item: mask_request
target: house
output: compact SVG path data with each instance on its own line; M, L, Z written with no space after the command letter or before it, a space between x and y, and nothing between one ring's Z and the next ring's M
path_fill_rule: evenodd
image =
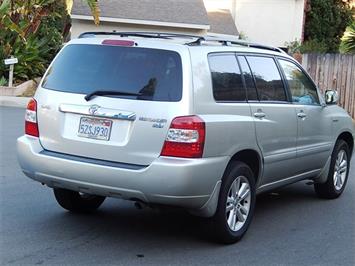
M77 37L81 32L90 31L110 31L114 30L121 31L144 31L169 32L199 35L204 35L208 32L213 33L232 35L237 36L238 32L233 19L229 10L215 10L209 13L205 8L203 0L99 0L100 14L100 26L95 26L88 6L82 1L74 1L71 18L72 22L71 34L72 38Z
M207 10L210 12L214 9L226 9L230 10L234 21L241 35L254 42L264 43L279 47L284 47L286 42L303 39L303 33L306 5L308 0L225 0L205 0L204 2Z
M101 12L100 19L100 26L95 27L91 13L84 1L74 1L72 13L72 37L77 37L81 32L88 31L160 31L199 35L210 33L231 35L235 36L242 35L250 41L268 44L284 48L286 42L303 39L303 31L306 5L308 0L184 0L100 0L99 4Z

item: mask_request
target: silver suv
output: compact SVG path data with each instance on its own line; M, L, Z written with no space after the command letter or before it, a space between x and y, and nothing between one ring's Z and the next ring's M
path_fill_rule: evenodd
M348 114L336 104L337 93L327 90L324 100L310 77L296 61L277 48L208 36L201 37L162 33L93 32L81 34L80 38L70 41L58 54L46 72L33 99L28 104L25 119L25 135L17 140L18 159L24 173L29 177L54 189L55 198L62 207L73 212L92 211L98 208L107 196L135 201L142 205L166 205L183 207L193 214L205 217L217 239L226 243L234 243L242 237L250 224L254 211L257 194L302 180L313 180L316 193L322 198L337 198L343 193L348 178L350 161L354 145L354 127Z

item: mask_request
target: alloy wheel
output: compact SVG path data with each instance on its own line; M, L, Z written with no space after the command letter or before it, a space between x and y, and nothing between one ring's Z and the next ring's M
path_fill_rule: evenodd
M229 228L234 232L240 230L245 223L247 219L250 210L251 202L251 194L249 182L247 178L243 176L238 176L234 181L229 189L226 204L226 217Z
M346 177L348 168L348 164L347 155L345 151L344 150L340 150L337 156L334 169L333 179L334 183L334 186L337 191L341 190L346 180Z

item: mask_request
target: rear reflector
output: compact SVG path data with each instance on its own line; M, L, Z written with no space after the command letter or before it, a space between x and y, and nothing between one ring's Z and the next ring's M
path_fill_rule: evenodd
M25 134L37 137L39 137L39 134L37 120L37 102L33 99L31 99L28 104L27 107L25 115Z
M161 156L181 157L186 158L201 158L203 154L204 145L205 139L205 123L200 117L196 116L185 116L183 117L178 117L174 118L169 129L161 154Z
M126 46L134 46L135 44L135 42L130 40L115 40L107 39L109 40L104 40L102 43L102 44L107 45Z

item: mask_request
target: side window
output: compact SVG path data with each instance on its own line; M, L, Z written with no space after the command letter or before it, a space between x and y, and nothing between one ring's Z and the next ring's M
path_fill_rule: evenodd
M215 55L210 55L208 59L212 77L213 93L214 97L216 101L246 101L246 92L242 81L241 74L236 58L234 54L213 54Z
M273 58L268 57L252 56L247 56L247 60L249 64L255 79L256 86L260 101L287 101L286 93L283 84L280 74Z
M291 62L286 60L279 59L279 62L284 73L289 87L292 95L292 101L303 104L319 104L319 100L316 88L311 81L303 72L298 66Z
M241 70L244 78L247 91L247 96L248 100L258 100L257 92L255 86L251 72L248 64L244 56L238 56L238 60L240 64Z

